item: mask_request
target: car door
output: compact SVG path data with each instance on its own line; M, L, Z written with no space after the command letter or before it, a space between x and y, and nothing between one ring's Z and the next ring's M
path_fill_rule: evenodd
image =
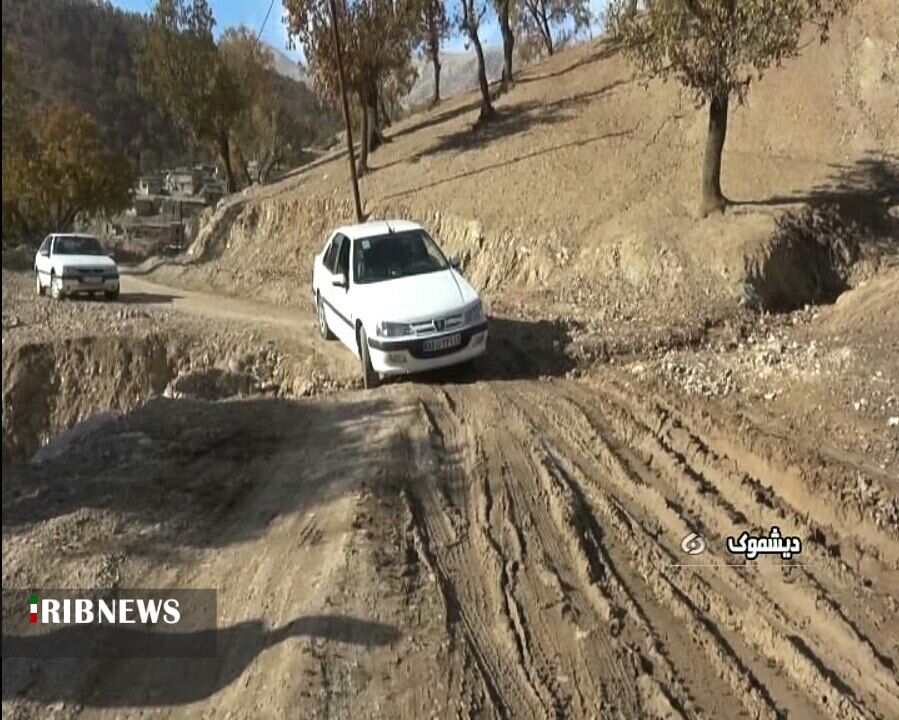
M314 282L316 289L320 292L325 284L329 283L330 279L336 259L336 251L338 234L333 234L328 239L320 255L316 259L316 266L314 270Z
M48 235L41 244L35 259L35 271L40 274L42 284L49 285L50 261L50 248L53 237Z
M325 313L329 328L342 342L355 352L356 348L353 320L348 294L349 280L349 260L350 240L339 233L333 240L331 249L326 253L324 267L326 274L325 282L322 283L321 293L325 303ZM334 284L342 280L346 282L343 284Z

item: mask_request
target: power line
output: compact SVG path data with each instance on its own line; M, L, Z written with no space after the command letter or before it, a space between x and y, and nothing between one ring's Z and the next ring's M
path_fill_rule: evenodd
M260 38L268 19L274 4L274 0L270 0L269 7L261 26L257 35L257 43L259 42Z

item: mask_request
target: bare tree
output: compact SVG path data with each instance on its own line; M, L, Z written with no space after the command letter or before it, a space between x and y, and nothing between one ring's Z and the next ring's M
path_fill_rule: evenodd
M487 12L487 7L484 0L460 0L460 9L458 19L459 28L466 34L476 53L478 68L478 78L481 95L481 110L478 122L490 121L496 117L496 112L491 101L483 48L479 36L479 30L480 24Z
M351 4L341 3L342 12L338 12L338 28L344 46L345 74L347 89L356 95L361 109L361 148L358 165L359 175L367 173L369 152L381 142L377 119L379 85L390 75L405 76L410 65L419 0L357 0ZM302 44L315 87L323 95L336 98L338 85L336 55L327 0L284 0L289 34Z
M421 0L421 5L417 33L417 44L422 47L422 51L429 59L432 65L434 74L434 90L432 98L432 104L440 103L440 75L441 69L440 52L442 41L448 37L452 28L446 10L445 0Z
M503 56L504 60L502 78L502 90L507 90L513 79L513 59L515 36L512 28L513 20L513 15L518 10L514 0L492 0L497 17L503 43Z
M522 0L522 10L519 16L519 24L526 35L539 37L547 54L552 56L557 48L557 37L564 25L570 23L572 27L571 33L575 34L590 24L592 17L589 6L589 0Z

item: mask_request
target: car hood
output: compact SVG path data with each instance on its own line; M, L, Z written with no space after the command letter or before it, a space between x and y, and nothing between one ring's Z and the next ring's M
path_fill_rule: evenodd
M455 311L478 299L478 295L463 277L451 269L442 271L354 286L354 292L358 293L359 307L364 308L363 313L372 322L382 321L409 322L428 319Z
M114 268L116 265L113 259L105 255L60 255L53 258L55 262L66 267L73 267L77 268L86 267L91 267Z

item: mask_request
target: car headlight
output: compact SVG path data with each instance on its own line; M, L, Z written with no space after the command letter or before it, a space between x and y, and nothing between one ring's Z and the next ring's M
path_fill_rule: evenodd
M471 306L465 311L464 321L466 325L481 321L484 317L483 306L481 301L479 300Z
M411 325L407 323L385 322L379 322L376 326L376 334L380 337L401 337L413 334Z

